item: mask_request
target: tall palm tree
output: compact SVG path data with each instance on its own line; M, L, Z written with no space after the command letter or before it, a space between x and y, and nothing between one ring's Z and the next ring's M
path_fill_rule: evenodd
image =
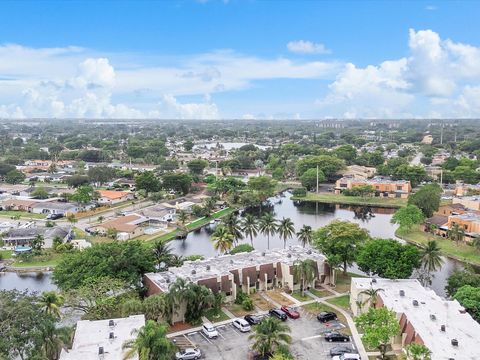
M133 358L137 355L139 360L171 360L175 354L176 346L166 337L167 331L167 326L157 323L152 320L148 320L144 326L138 330L135 330L131 333L136 335L135 339L126 341L122 346L123 349L127 350L123 358L124 360Z
M313 240L313 232L312 227L307 225L303 225L303 226L297 233L298 240L302 243L303 247L307 245L311 245L311 244Z
M335 277L334 279L335 272L335 268L338 268L342 262L339 256L337 255L329 254L331 255L326 255L326 261L329 267L329 284L331 285L335 285Z
M234 236L234 241L236 242L241 239L243 239L243 235L241 231L241 225L240 221L237 216L233 213L231 213L225 217L223 221L223 223L231 234Z
M428 241L427 246L423 249L421 253L422 257L422 265L427 271L429 273L433 272L440 268L444 262L441 256L441 252L437 242L434 240Z
M478 251L480 252L480 237L475 237L477 238L474 238L472 242L472 246Z
M186 288L185 294L184 294L186 301L186 305L185 320L189 323L195 324L200 322L205 310L211 307L215 302L215 296L212 291L208 288L204 286L193 283L189 283Z
M40 305L44 312L55 317L59 318L61 314L60 313L60 308L64 301L64 297L54 291L46 291L48 292L43 292L40 298Z
M250 340L255 340L252 349L263 356L273 353L278 347L287 346L291 342L290 329L286 324L273 317L267 317L259 324L254 328L254 332L249 337Z
M180 210L177 215L178 222L183 226L181 227L185 227L186 222L188 219L188 215L185 211L181 210Z
M268 244L267 247L269 250L270 246L270 236L275 234L277 231L277 222L276 220L271 213L265 213L260 219L259 225L259 229L262 234L267 236L267 240Z
M290 238L292 238L295 233L295 231L294 224L290 218L285 218L284 216L280 222L277 230L281 238L283 239L284 243L284 248L286 248L286 241Z
M233 246L234 242L234 235L230 233L227 227L223 225L219 225L215 230L212 235L211 239L214 243L214 249L224 254L231 250Z
M465 232L463 228L458 224L454 224L448 232L448 236L455 241L458 246L458 243L463 240L465 236Z
M294 263L293 274L295 282L301 281L301 288L302 296L304 296L306 285L311 283L315 278L317 270L316 262L312 260L308 259L307 260L299 261Z
M255 237L258 235L259 225L257 219L251 214L247 214L244 218L241 224L242 226L242 230L245 234L246 236L250 237L250 239L252 247L253 247L253 237Z
M362 305L369 304L369 307L371 307L375 308L378 300L378 294L383 291L385 290L381 288L379 288L375 289L371 288L370 289L364 290L359 293L367 296L367 297L365 301L363 301Z
M169 245L165 242L160 240L157 240L153 245L153 253L154 253L159 270L164 270L171 266L171 262L173 254L172 255L172 250Z
M41 325L42 347L42 351L44 356L49 360L55 360L59 359L62 349L67 349L71 341L72 331L73 333L73 328L67 327L57 327L54 321L44 321Z
M411 343L406 348L405 347L407 360L431 360L431 351L424 345L423 344Z

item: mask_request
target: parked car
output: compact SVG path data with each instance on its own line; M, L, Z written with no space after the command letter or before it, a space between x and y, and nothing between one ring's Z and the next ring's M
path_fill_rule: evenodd
M48 220L56 220L58 219L63 218L64 215L62 214L48 214L46 218Z
M346 342L350 341L350 340L349 336L346 335L339 332L333 331L332 332L328 332L324 334L325 340L329 341L330 342Z
M336 313L332 312L322 312L317 315L317 319L321 322L326 322L334 320L337 320L337 316Z
M195 360L200 359L202 355L200 350L196 348L187 348L178 352L177 352L175 356L176 360L190 360L194 359Z
M276 317L277 318L283 321L286 321L287 319L287 314L280 309L271 309L269 312L270 316Z
M234 319L233 323L232 323L234 327L236 327L239 331L243 332L247 332L251 331L251 327L249 323L244 319L240 318L236 318L238 319Z
M208 323L204 323L202 326L202 330L203 334L209 338L216 338L218 337L218 333L214 326L212 324Z
M254 315L249 314L244 317L244 319L251 325L256 325L260 323L261 321L261 317Z
M282 306L281 309L283 312L287 314L287 316L293 319L297 319L300 317L300 313L293 308L291 307L286 306Z
M349 353L344 353L344 354L336 356L333 357L332 360L361 360L359 354Z
M333 356L337 356L342 355L345 353L356 353L356 351L354 347L349 345L337 345L339 346L332 347L330 350L330 355Z

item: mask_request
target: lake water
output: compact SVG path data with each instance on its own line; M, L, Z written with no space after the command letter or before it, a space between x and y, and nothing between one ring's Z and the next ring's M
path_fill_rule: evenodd
M372 237L387 238L394 238L400 241L395 235L396 225L390 223L394 209L314 203L308 202L295 202L290 199L291 194L287 192L283 195L278 195L270 200L271 206L262 211L273 211L276 218L289 217L294 223L297 231L305 224L310 226L314 229L324 226L334 219L348 220L358 224L369 231ZM194 255L202 255L206 257L212 257L218 255L213 247L210 237L217 224L213 224L188 234L187 238L183 240L174 240L169 244L175 253L183 256ZM20 290L27 289L35 291L42 291L56 288L52 283L50 274L28 274L2 273L0 277L0 289L9 289L16 288ZM450 259L445 258L443 267L435 274L431 287L440 295L445 296L444 288L448 277L455 269L462 269L461 263ZM254 247L258 250L268 249L267 237L260 234L253 239ZM284 247L283 240L276 234L270 238L270 248L280 248ZM287 239L287 246L297 244L297 238ZM250 239L244 239L238 243L250 243ZM354 266L351 271L358 271Z

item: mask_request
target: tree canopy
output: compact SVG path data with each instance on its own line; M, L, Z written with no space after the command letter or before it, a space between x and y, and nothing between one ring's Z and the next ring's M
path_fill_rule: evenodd
M425 217L422 211L415 205L408 205L405 207L403 207L397 210L392 217L391 222L399 225L401 229L410 230L414 225L422 223L424 221Z
M421 209L426 218L432 217L434 212L438 210L440 203L442 191L441 187L436 183L434 184L427 184L422 187L415 193L409 196L408 201L408 205L414 205Z

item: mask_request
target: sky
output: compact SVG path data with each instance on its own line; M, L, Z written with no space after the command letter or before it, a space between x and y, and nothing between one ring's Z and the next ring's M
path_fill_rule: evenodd
M0 4L2 23L0 27L0 118L134 118L187 119L312 119L337 118L480 118L480 1L372 1L188 0L116 1L87 0L83 1L3 0Z

